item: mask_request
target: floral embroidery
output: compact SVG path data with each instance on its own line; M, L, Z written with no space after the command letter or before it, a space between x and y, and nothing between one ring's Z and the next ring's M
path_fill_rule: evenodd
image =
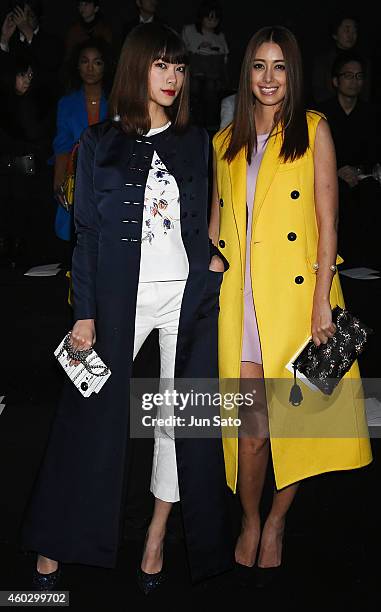
M148 242L150 245L155 239L164 239L180 220L180 202L178 190L176 182L174 178L167 170L163 163L154 151L151 168L148 176L145 194L143 215L142 236L142 242Z

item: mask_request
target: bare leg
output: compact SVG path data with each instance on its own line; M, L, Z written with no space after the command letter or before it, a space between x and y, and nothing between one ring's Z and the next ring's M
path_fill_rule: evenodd
M58 567L58 562L41 555L38 555L37 562L37 571L43 574L47 574L55 571Z
M166 528L167 520L173 504L170 502L166 502L155 497L155 503L154 512L147 533L142 561L141 564L141 569L146 573L153 574L161 571L163 562L163 544Z
M243 511L241 532L236 545L235 556L236 561L242 565L254 566L260 535L260 522L259 507L266 471L269 453L269 442L268 437L256 437L256 430L251 428L252 435L239 437L239 461L238 488ZM241 379L263 379L263 370L261 365L250 362L241 362ZM265 402L264 389L263 396L259 401ZM250 426L250 415L247 420Z
M299 483L295 483L279 491L275 491L271 510L266 520L263 530L261 540L261 545L258 562L258 567L278 567L281 563L282 545L285 522L287 512L295 496Z

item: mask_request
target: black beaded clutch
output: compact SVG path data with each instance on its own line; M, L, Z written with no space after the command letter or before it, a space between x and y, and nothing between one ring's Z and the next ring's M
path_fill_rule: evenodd
M300 404L303 398L301 390L296 381L296 372L299 372L326 395L331 395L340 380L349 370L356 359L364 350L369 335L373 333L372 329L365 325L361 321L346 310L336 306L332 312L332 319L336 326L336 331L334 335L328 342L317 347L311 339L292 363L294 371L294 383L290 395L290 403L296 406Z

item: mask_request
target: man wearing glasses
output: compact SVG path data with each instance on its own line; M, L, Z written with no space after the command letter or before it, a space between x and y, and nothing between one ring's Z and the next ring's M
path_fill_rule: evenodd
M336 150L340 199L339 245L340 254L344 257L346 264L350 264L355 252L354 263L359 266L361 257L363 264L377 263L369 252L372 244L371 234L374 228L379 232L380 220L374 216L380 208L379 204L375 206L381 196L381 190L373 171L377 163L381 162L380 141L380 111L376 106L361 99L361 93L366 83L367 77L364 60L353 52L349 51L338 56L332 67L332 83L336 94L332 98L318 105L318 110L325 114L330 126Z

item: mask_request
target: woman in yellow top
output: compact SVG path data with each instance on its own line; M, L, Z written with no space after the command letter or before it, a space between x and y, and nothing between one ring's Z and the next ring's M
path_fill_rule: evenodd
M357 363L353 366L331 397L303 386L304 401L297 407L290 405L289 397L293 374L285 367L311 334L315 344L325 343L336 332L330 308L344 305L336 264L342 261L337 255L338 200L335 151L327 121L318 113L304 110L302 92L302 66L300 52L294 35L284 27L263 27L249 41L243 61L233 123L214 136L214 184L209 235L231 263L221 285L219 332L219 366L221 379L235 379L246 391L255 378L257 398L263 397L270 435L263 433L258 399L256 408L243 407L239 413L246 416L245 429L250 435L227 434L224 439L225 462L228 484L235 493L237 482L243 509L242 525L235 552L237 563L243 566L268 568L280 566L285 518L301 479L328 471L359 468L372 460ZM259 507L270 447L275 477L275 491L271 510L261 530Z

